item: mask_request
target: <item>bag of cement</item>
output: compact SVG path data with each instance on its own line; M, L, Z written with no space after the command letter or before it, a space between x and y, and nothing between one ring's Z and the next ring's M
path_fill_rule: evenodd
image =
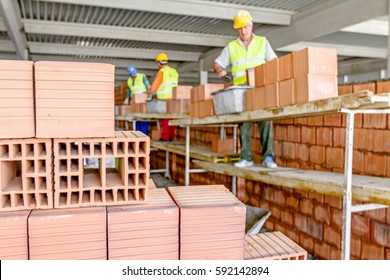
M271 214L271 211L262 208L249 206L247 204L246 209L246 226L245 230L246 234L255 234L260 233L260 231L262 227L267 219Z

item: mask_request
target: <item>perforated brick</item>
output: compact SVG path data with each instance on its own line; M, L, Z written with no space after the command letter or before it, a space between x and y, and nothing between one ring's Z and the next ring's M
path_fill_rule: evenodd
M54 165L55 183L54 208L60 208L86 206L113 205L135 203L142 203L146 201L149 186L150 144L149 137L138 131L123 131L121 132L116 132L116 138L94 138L72 139L54 139ZM83 163L90 159L95 159L97 167L89 168ZM109 162L114 162L115 166L107 166Z
M28 220L29 247L30 257L31 260L81 260L85 259L94 260L103 260L107 259L106 233L106 207L92 207L94 208L67 209L33 210Z
M108 240L108 259L143 260L177 260L179 256L179 209L168 194L166 190L163 188L150 190L147 203L142 205L114 206L107 207L107 222L108 228L107 232Z
M35 63L35 85L36 107L36 137L43 138L88 137L114 137L114 131L115 127L114 118L114 65L97 63L64 62L52 61L41 61Z
M15 139L11 140L0 140L0 211L9 211L29 209L40 209L53 208L53 172L52 143L51 139Z
M244 258L244 244L246 207L231 193L221 184L216 186L173 187L167 188L180 210L180 259L234 259L238 260Z
M27 224L27 219L30 212L29 210L27 211L17 211L4 213L0 213L0 260L28 260L28 247Z
M0 129L1 127L0 139L24 138L35 137L34 114L33 74L33 61L0 60Z
M297 244L280 232L269 232L250 235L245 235L245 260L307 260L307 252Z

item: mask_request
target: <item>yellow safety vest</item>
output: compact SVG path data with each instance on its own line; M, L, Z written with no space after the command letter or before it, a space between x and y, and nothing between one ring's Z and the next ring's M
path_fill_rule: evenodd
M144 80L145 74L141 73L138 73L134 81L132 77L129 78L127 82L128 86L131 91L132 94L137 94L146 92L146 87L144 83Z
M178 84L179 73L175 69L168 66L167 67L163 67L158 70L163 72L163 78L162 82L156 92L157 94L157 98L160 99L168 99L172 98L172 88L177 86Z
M234 85L239 85L247 83L246 73L246 69L255 67L265 63L266 61L266 37L262 36L254 36L247 49L241 45L237 39L230 42L228 46L229 46L230 60L232 66L232 70L233 80Z

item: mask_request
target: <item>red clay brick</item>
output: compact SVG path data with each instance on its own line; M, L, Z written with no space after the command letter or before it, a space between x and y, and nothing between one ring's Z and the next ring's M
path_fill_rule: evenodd
M309 252L313 252L314 250L314 239L310 236L304 233L299 233L299 242L298 242L303 248Z
M284 211L282 212L281 213L281 220L282 222L291 226L293 225L293 216L292 212L288 211Z
M385 258L383 259L387 260L390 260L390 248L385 248Z
M377 245L370 242L362 241L362 253L361 258L364 260L383 260L385 256L384 247L380 246Z
M315 203L316 201L322 203L324 202L324 195L316 192L310 191L308 197L310 199L314 200Z
M387 115L385 114L364 114L363 117L363 128L368 128L385 129L387 125Z
M44 61L35 62L35 86L36 120L36 138L99 137L114 137L115 133L114 110L114 94L115 66L111 64L72 62ZM95 94L91 100L91 92Z
M300 165L299 162L298 162L294 160L286 160L286 167L291 168L293 168L300 169Z
M341 260L341 250L333 249L335 248L331 247L330 258L330 260Z
M328 146L333 146L333 135L332 128L326 127L318 127L316 130L316 143L317 145Z
M295 143L288 142L284 142L282 145L282 157L286 159L295 159L296 145Z
M294 97L295 99L295 92L294 94L295 86L294 87L295 80L293 79L287 79L289 80L280 81L279 84L279 105L282 106L294 104L295 102Z
M0 60L0 114L0 124L1 130L0 139L25 138L35 137L34 110L33 72L33 67L34 63L30 61L4 60Z
M333 146L335 147L339 147L344 148L345 146L346 137L346 133L345 128L340 128L334 127L333 130Z
M30 209L25 211L13 211L4 213L0 213L0 260L28 260L29 255L28 248L28 224L27 220L30 213Z
M282 211L279 207L280 206L278 206L274 204L270 205L270 210L272 213L272 217L277 220L280 220Z
M343 168L344 166L344 155L345 157L344 150L341 148L337 148L327 147L326 150L326 163L332 167L339 168Z
M372 241L374 241L376 243L385 247L390 247L390 225L385 224L374 221L372 223Z
M294 209L294 211L298 209L299 203L299 199L293 195L290 195L286 197L286 207L289 207Z
M308 161L304 162L300 164L300 168L304 170L314 170L314 164Z
M341 247L341 231L337 229L332 228L331 226L325 225L324 228L324 242L333 246L340 250Z
M268 201L274 201L274 188L267 186L266 186L263 188L262 197L263 198Z
M372 91L374 94L376 90L375 87L375 83L371 82L369 82L365 83L353 84L352 87L353 93L355 93L366 90Z
M285 228L286 232L285 231L286 236L290 238L292 240L297 243L299 243L299 236L298 232L294 227L290 227L286 226Z
M314 247L314 254L322 259L327 260L331 259L330 258L330 255L331 249L330 245L327 244L322 242L315 242Z
M324 126L341 127L342 123L341 114L332 114L330 115L325 115L324 118Z
M359 129L359 128L354 130L354 147L357 149L362 149L372 151L374 146L374 130L364 129Z
M107 234L108 256L110 260L115 259L126 259L128 260L140 258L147 260L156 259L167 259L178 260L179 254L178 250L179 246L179 239L178 235L179 225L179 209L164 188L150 190L148 203L143 205L119 206L111 206L107 207ZM155 232L159 232L159 238L150 243L150 240L155 238Z
M303 215L299 213L295 212L294 215L294 224L295 228L299 229L299 231L307 232L308 224L307 226L308 219L306 215Z
M310 153L310 149L308 145L304 144L299 144L299 143L295 145L296 149L296 159L300 160L304 162L305 162L309 161Z
M351 229L353 234L360 237L367 239L367 240L370 239L370 220L367 218L360 215L354 214L352 216Z
M338 85L338 95L341 95L348 94L352 93L352 85Z
M364 216L376 221L384 223L386 223L386 208L382 208L384 209L379 209L362 212Z
M323 228L324 224L321 223L316 221L310 217L308 219L308 229L307 233L317 239L321 241L323 241Z
M376 152L386 153L390 153L390 131L386 130L374 130L373 133L374 134L373 139L375 139L373 147L373 151Z
M301 118L296 118L292 119L294 120L294 125L307 125L308 123L308 118L306 117L299 117Z
M287 128L287 141L294 142L299 142L301 141L300 134L300 127L291 125L288 125Z
M361 251L362 245L361 238L356 236L352 234L351 238L350 251L351 256L353 256L358 259L361 259Z
M324 124L324 117L322 116L314 116L312 117L308 117L307 120L307 125L310 126L323 126Z
M355 150L354 152L353 150L353 155L352 162L353 160L352 169L353 174L363 174L364 172L364 153L360 152Z
M279 205L283 207L285 207L286 201L286 195L284 191L280 190L275 190L274 195L274 202Z
M279 231L284 232L285 230L285 225L278 221L275 221L274 230L275 231Z
M275 140L286 141L287 137L287 130L286 126L279 125L275 125L274 128L274 138Z
M312 146L310 149L310 161L313 163L317 164L321 164L325 162L325 147L317 146Z
M300 204L300 212L307 215L312 216L313 214L313 210L314 206L312 200L310 199L301 199Z
M333 208L342 209L343 201L342 197L332 196L328 196L327 194L324 198L324 202L327 204L329 204L329 206Z
M330 223L330 207L322 204L316 203L314 205L314 217L317 221L322 222L323 222L329 225Z
M374 176L385 176L386 174L386 157L382 154L367 153L366 155L365 153L365 164L364 169L366 174Z
M313 127L302 126L301 131L301 138L302 143L314 145L316 144L316 129Z

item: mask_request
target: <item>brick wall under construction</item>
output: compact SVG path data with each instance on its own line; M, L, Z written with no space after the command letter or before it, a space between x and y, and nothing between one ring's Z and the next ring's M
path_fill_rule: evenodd
M313 255L322 259L341 259L342 203L342 197L324 195L308 191L293 190L288 188L247 180L238 179L238 196L240 200L252 206L262 207L271 210L272 214L263 227L269 230L281 231ZM290 167L304 169L343 173L344 163L345 131L346 119L341 113L332 115L291 119L274 122L275 155L277 164L282 167ZM353 161L353 173L372 176L390 177L390 145L386 144L390 135L390 115L382 114L364 115L356 114L355 119L354 148ZM352 214L351 259L390 259L390 208L380 209ZM210 172L190 174L190 184L223 184L227 187L231 187L231 177ZM219 137L219 128L199 128L191 128L191 143L196 144L210 145L209 139ZM180 184L184 184L185 157L171 154L170 169L172 178ZM253 131L252 146L255 164L261 162L261 148L257 128L254 124ZM163 168L165 164L165 152L151 152L151 168ZM185 141L185 128L178 128L177 139Z

